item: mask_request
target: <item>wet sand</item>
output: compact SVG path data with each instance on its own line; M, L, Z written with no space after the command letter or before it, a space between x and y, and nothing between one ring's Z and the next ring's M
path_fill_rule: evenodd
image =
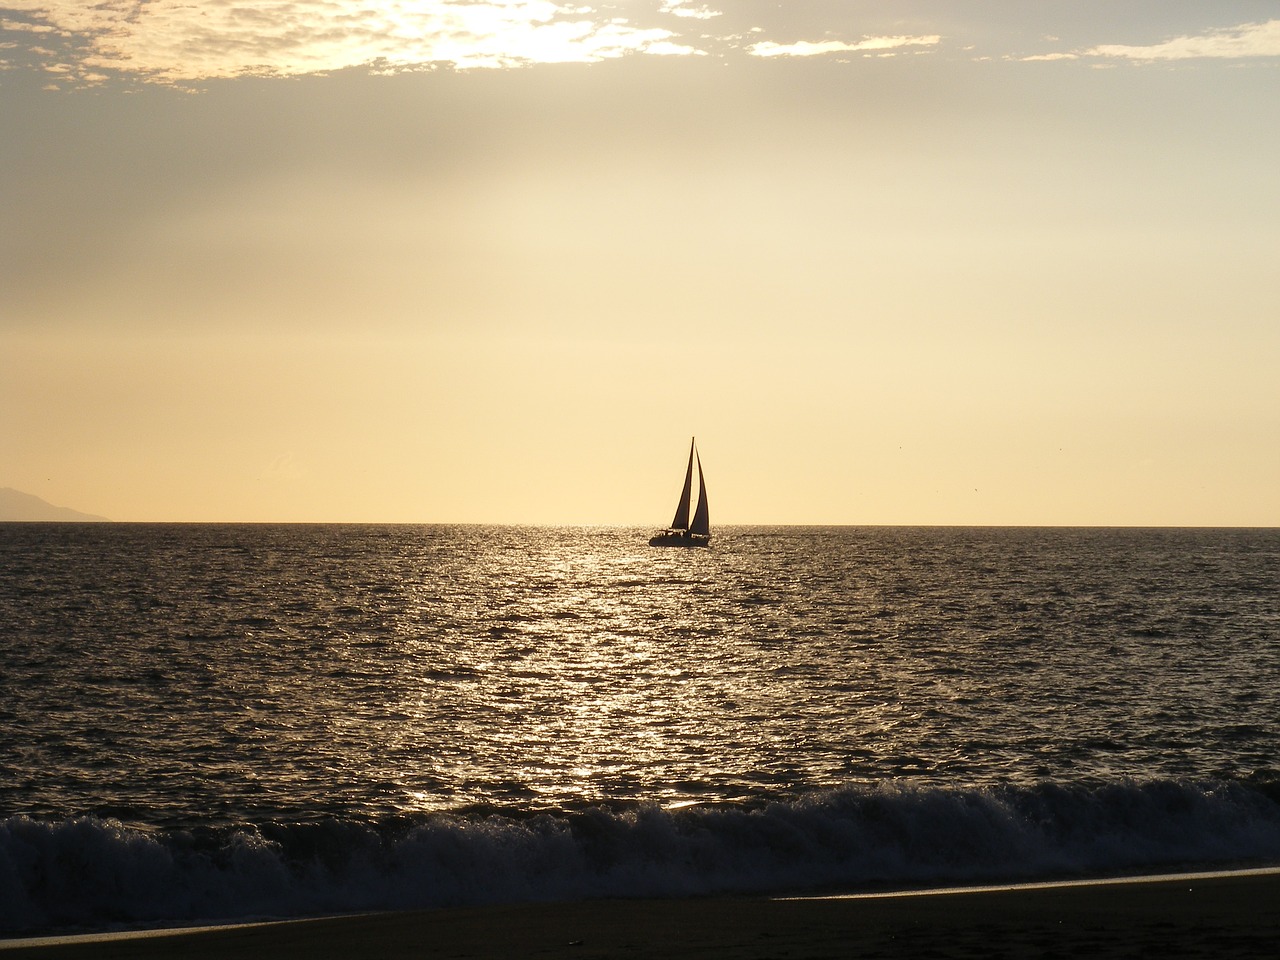
M0 943L2 958L141 960L179 956L196 960L324 958L474 958L547 958L652 960L684 957L763 960L767 958L1138 957L1274 957L1280 949L1280 872L1266 871L1243 874L1197 875L1156 879L818 899L731 898L700 900L627 900L392 913L200 929Z

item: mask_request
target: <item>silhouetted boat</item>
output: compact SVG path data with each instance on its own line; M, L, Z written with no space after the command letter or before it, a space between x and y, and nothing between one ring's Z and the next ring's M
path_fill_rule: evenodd
M649 546L696 547L708 547L710 539L709 514L705 480L696 446L696 438L691 441L689 460L683 487L674 518L669 528L650 539ZM698 471L699 493L697 506L690 523L690 513L693 472L696 461Z

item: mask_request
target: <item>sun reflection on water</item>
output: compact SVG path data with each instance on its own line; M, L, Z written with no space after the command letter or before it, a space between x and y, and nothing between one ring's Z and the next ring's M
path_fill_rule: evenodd
M417 660L418 682L398 708L408 718L399 740L422 745L422 761L433 782L456 784L455 802L462 804L508 799L595 802L620 796L679 802L723 796L722 769L763 770L776 746L766 729L780 711L759 670L774 672L770 657L720 612L699 611L696 600L723 570L718 555L665 557L607 541L584 540L539 557L498 550L488 571L458 571L443 623L415 637L404 663L406 670ZM438 808L439 791L408 791L409 806ZM456 718L445 743L438 734L443 710ZM479 778L494 795L477 797L466 785ZM436 598L422 615L435 621L442 598ZM484 598L469 592L475 584L488 584ZM488 592L494 583L504 584L494 596Z

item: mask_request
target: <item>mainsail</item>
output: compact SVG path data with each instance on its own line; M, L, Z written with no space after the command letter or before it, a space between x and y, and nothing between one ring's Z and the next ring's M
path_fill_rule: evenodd
M682 491L670 529L675 530L689 530L689 519L695 451L694 447L696 439L692 440L687 470ZM701 469L699 461L699 473L701 478Z

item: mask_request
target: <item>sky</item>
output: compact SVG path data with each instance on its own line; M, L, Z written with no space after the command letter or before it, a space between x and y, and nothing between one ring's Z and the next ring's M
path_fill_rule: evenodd
M698 436L714 524L1280 525L1280 5L1273 0L880 0L582 0L149 0L0 0L0 484L119 521L312 521L666 524L675 505L691 435Z

